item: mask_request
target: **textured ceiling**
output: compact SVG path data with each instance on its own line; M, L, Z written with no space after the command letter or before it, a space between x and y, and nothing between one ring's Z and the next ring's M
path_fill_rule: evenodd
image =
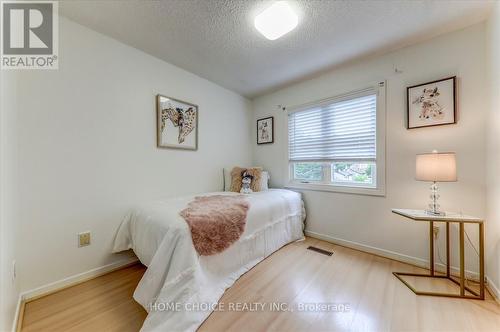
M276 89L355 59L369 55L388 51L477 23L485 19L491 7L491 1L450 1L446 0L426 1L360 1L307 0L289 1L299 16L299 24L297 28L278 40L270 41L257 32L253 25L254 16L270 5L271 1L253 0L174 0L152 1L145 0L99 1L68 1L60 1L60 12L65 16L81 24L114 38L248 97L252 97Z

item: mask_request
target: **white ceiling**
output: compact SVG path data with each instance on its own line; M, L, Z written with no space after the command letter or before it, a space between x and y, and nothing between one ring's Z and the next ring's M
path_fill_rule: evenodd
M81 1L60 1L60 11L64 16L214 82L248 97L252 97L268 92L358 58L395 49L482 21L487 17L492 2L479 0L461 1L438 0L432 1L360 1L306 0L288 1L299 14L299 24L297 28L278 40L270 41L257 32L253 25L253 18L272 2L261 0L185 0Z

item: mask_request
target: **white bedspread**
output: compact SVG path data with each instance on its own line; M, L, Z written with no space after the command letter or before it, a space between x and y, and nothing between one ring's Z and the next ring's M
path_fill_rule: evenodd
M198 256L191 239L190 231L186 223L179 214L195 196L190 196L146 204L136 209L127 216L119 228L115 241L113 252L133 249L140 260L148 268L135 291L134 299L144 307L149 313L141 331L195 331L210 313L227 288L231 286L239 277L266 257L284 245L293 241L303 239L303 222L305 214L300 194L287 190L273 189L245 196L250 204L245 231L237 242L220 254L209 256ZM223 192L206 194L236 195L236 193Z

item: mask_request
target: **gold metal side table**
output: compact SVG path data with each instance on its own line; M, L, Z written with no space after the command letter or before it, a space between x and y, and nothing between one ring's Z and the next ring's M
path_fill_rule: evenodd
M395 276L417 295L448 297L484 300L485 294L484 271L484 223L482 219L474 217L457 214L449 213L443 216L435 216L427 214L424 210L392 209L392 212L407 218L418 221L425 221L429 222L430 251L430 273L428 274L393 272ZM471 289L465 285L465 269L464 246L464 226L466 223L477 224L479 228L479 293ZM460 286L460 294L419 291L402 278L402 276L424 277L431 278L444 278L450 280ZM433 230L434 222L442 222L446 224L446 275L435 274L434 266L434 235ZM450 223L459 223L460 267L460 274L459 281L452 278L450 271ZM468 295L466 291L472 294Z

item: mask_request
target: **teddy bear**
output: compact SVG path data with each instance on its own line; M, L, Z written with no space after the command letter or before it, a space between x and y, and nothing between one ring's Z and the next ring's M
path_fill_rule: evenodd
M253 191L250 187L251 183L253 179L253 176L247 173L246 169L245 171L242 172L242 187L240 191L240 193L245 194L249 194L253 192Z

